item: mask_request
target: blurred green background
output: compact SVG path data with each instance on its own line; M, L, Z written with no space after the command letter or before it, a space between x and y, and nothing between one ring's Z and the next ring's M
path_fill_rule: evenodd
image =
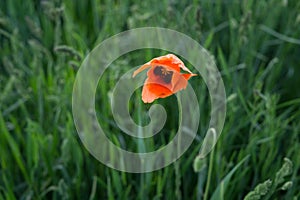
M62 0L44 1L1 0L0 5L0 180L0 199L227 199L278 199L295 200L300 197L300 158L299 154L300 146L300 112L299 108L300 102L300 0L262 0L232 1L226 0L178 1L174 0L146 1L121 0L117 1L104 0ZM195 39L212 54L221 73L226 88L227 98L227 115L223 133L214 150L207 158L201 160L197 157L209 119L209 98L206 87L201 78L193 78L190 82L195 90L202 110L198 136L189 149L177 162L161 170L144 174L133 174L120 172L109 168L100 163L90 155L81 143L74 127L71 108L73 83L80 65L86 55L98 44L105 39L124 30L146 26L163 27L177 30ZM128 147L139 145L119 130L110 114L109 95L119 77L134 66L142 64L163 53L159 50L139 50L122 57L114 62L103 78L103 83L98 88L97 108L99 121L115 144ZM156 102L165 105L169 116L175 119L168 122L163 130L164 134L146 144L153 148L157 147L155 141L165 144L173 137L177 129L177 105L168 103L177 99L173 96ZM138 108L139 112L132 112L133 120L141 119L144 124L148 123L147 111L151 105L145 105L141 102L140 91L137 91L130 101L131 108Z

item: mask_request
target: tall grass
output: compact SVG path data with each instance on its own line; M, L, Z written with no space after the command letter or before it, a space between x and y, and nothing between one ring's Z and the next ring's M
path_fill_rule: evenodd
M299 47L300 2L296 0L244 1L195 1L143 1L139 4L129 0L119 1L100 0L74 1L69 0L39 1L28 1L15 0L0 2L0 145L0 199L200 199L243 199L247 194L247 198L292 199L297 199L300 195L299 169L300 165L299 120L300 90L298 89L300 72ZM82 145L74 127L71 109L72 88L76 73L85 55L106 38L125 30L143 26L160 26L180 31L192 37L209 50L214 56L225 84L227 96L227 115L224 130L213 152L206 159L194 161L200 149L203 135L206 131L209 118L209 98L207 89L201 78L195 78L190 82L197 93L201 112L201 119L197 138L187 152L175 163L161 170L144 174L133 174L116 171L105 166L92 157ZM119 77L133 66L144 63L162 52L155 50L146 50L131 53L113 63L114 68L104 74L103 81L98 87L97 96L106 98L103 102L97 97L97 111L102 114L98 119L116 144L124 143L128 148L136 145L130 137L124 135L115 125L110 110L108 93L114 86ZM176 123L168 122L163 135L148 143L150 149L155 149L156 140L165 145L174 135L177 129ZM149 107L140 102L140 91L131 98L130 106L141 110L133 116L137 123L139 118L147 122L146 114ZM176 98L170 98L157 101L165 105L170 116L176 118L177 106L168 104ZM283 173L286 165L291 166L289 173Z

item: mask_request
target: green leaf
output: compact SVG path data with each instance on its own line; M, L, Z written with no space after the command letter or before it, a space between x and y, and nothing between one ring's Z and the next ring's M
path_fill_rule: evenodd
M225 177L218 186L214 192L211 198L209 199L214 200L219 200L224 199L224 192L225 192L227 187L230 180L233 175L237 170L249 157L249 155L248 155L236 165Z

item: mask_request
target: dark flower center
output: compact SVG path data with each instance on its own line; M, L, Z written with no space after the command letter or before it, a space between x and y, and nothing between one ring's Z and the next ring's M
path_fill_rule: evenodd
M162 78L165 83L170 83L173 75L173 71L169 71L164 68L165 67L160 66L156 66L154 69L154 74Z

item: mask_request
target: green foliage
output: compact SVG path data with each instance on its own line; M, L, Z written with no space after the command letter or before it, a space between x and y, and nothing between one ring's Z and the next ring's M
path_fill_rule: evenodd
M246 195L245 200L258 200L262 198L264 196L269 192L272 185L272 181L270 180L268 180L264 182L259 184L255 187L254 191L252 191Z
M209 199L213 200L224 199L224 193L229 184L230 180L231 179L233 175L238 169L249 157L250 156L247 156L241 160L229 173L225 176L219 184L216 189L212 195L213 196Z
M299 157L300 141L299 131L300 127L300 89L299 46L300 0L265 0L231 1L227 0L146 1L119 0L115 1L105 0L49 0L37 1L7 0L0 3L0 199L193 199L212 198L217 190L223 199L263 198L291 200L300 197ZM197 136L193 144L175 164L155 172L143 174L134 174L119 172L106 167L91 156L83 146L75 130L71 108L73 84L75 77L83 58L98 44L105 39L124 30L145 26L157 26L169 28L185 33L196 40L213 54L225 84L227 96L227 116L223 131L210 157L203 158L197 155L199 151L210 120L210 111L209 94L201 77L193 78L190 82L197 95L201 112L201 120ZM120 76L130 69L166 52L160 50L147 49L131 52L118 58L104 74L97 89L96 107L99 122L106 131L109 138L124 149L155 149L159 146L167 144L175 135L177 128L177 105L168 103L175 100L175 96L157 101L165 106L170 118L162 133L144 142L136 141L120 131L114 122L109 104L109 95ZM141 103L140 91L136 91L129 104L133 119L137 122L147 123L149 106ZM285 160L282 166L283 157L291 158ZM194 68L187 63L187 67Z
M287 158L284 158L284 163L283 165L276 174L274 181L268 180L262 183L257 185L254 189L255 190L250 192L245 196L244 200L258 200L263 198L264 196L264 199L269 199L273 195L275 191L280 189L283 190L287 190L292 187L293 183L292 181L288 181L284 183L281 187L279 187L285 180L284 178L289 175L293 172L293 165L291 161Z

